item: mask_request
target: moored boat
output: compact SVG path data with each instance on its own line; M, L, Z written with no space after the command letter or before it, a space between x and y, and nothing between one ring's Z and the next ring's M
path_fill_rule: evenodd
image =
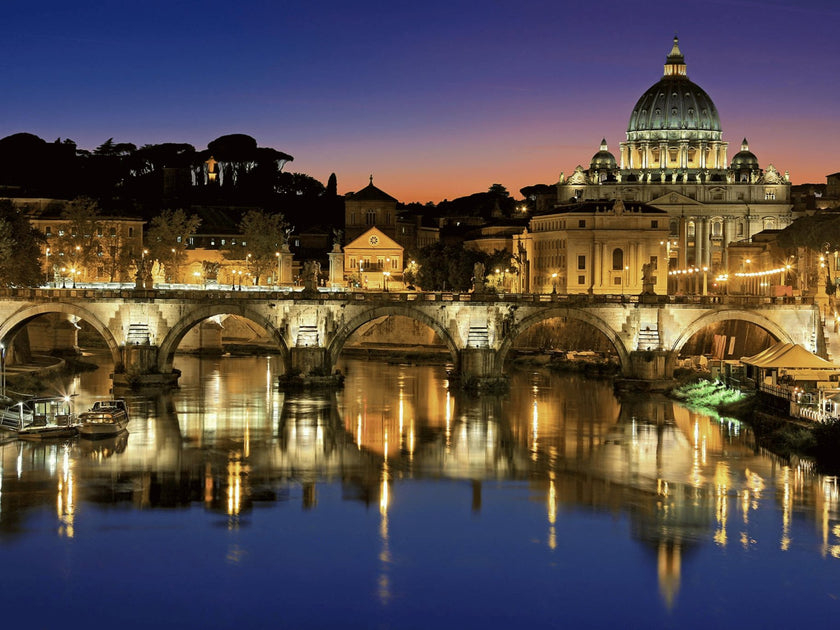
M79 416L78 432L82 437L91 438L109 437L116 435L125 430L129 420L128 410L125 401L121 399L97 400L90 409Z
M72 437L78 434L78 419L72 410L69 397L44 397L30 399L20 404L32 412L32 421L17 429L17 436L22 439L37 440Z

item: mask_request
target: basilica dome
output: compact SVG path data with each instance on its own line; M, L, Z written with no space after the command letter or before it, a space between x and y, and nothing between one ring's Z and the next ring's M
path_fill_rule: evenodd
M667 137L669 131L684 133L688 130L697 130L710 139L720 139L721 125L716 107L706 92L687 78L685 61L675 36L673 47L666 59L664 76L646 91L637 102L632 112L628 126L627 135L629 141Z

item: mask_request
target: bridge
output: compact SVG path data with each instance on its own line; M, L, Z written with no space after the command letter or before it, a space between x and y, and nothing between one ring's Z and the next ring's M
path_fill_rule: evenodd
M825 353L820 308L809 299L726 296L609 296L526 294L485 295L437 292L342 292L104 289L78 289L7 289L0 292L0 341L8 348L19 331L35 318L47 314L60 314L74 321L83 320L102 336L115 361L114 385L176 383L178 373L172 369L175 352L187 333L206 319L231 314L250 320L264 329L278 347L287 374L324 375L331 373L349 337L362 326L384 316L406 316L431 328L449 349L457 374L480 385L503 378L505 361L518 335L543 321L558 317L582 321L603 333L615 349L623 377L653 381L671 379L677 355L692 335L713 323L737 319L759 326L780 341L797 343L812 351Z

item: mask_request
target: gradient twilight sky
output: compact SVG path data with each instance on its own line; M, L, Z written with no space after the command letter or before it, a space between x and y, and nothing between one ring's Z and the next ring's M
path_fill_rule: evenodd
M70 138L90 150L109 138L138 145L184 141L201 150L217 136L240 132L296 158L284 170L309 174L323 182L335 171L340 194L361 189L373 173L375 185L404 202L441 201L485 190L500 182L517 198L523 185L556 182L560 172L570 173L578 163L587 166L603 136L616 156L636 100L659 79L675 33L686 58L688 77L708 93L718 108L730 160L746 135L761 165L790 171L793 183L825 183L825 175L840 170L840 83L835 72L840 56L840 4L835 0L710 0L692 3L669 0L574 2L563 0L443 0L407 1L268 0L64 1L3 0L3 35L0 39L0 66L5 87L0 103L0 137L26 130L48 140Z

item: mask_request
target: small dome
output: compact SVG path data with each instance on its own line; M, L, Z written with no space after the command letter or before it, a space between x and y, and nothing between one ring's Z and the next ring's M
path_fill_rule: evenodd
M614 155L608 150L608 146L605 139L602 139L599 151L594 155L590 163L590 170L615 170L617 167L617 163Z
M742 143L740 151L734 155L730 165L733 170L759 170L759 164L757 158L753 153L749 151L749 147L746 137Z

